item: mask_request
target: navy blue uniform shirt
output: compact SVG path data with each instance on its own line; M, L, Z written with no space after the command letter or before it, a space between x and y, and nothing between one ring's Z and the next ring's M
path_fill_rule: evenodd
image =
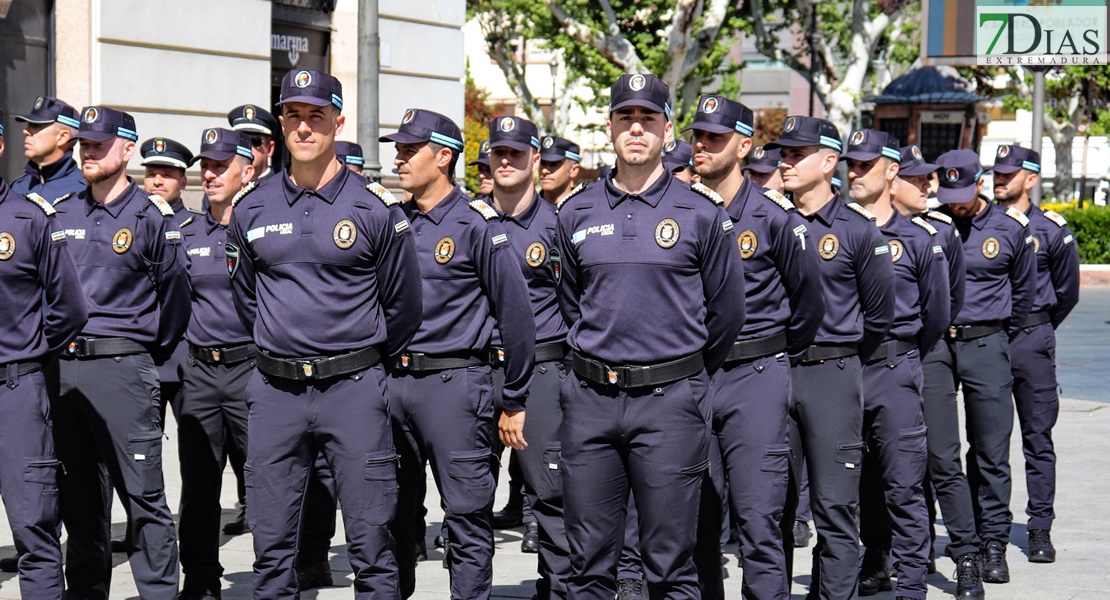
M181 338L189 320L190 307L187 261L172 211L162 199L148 194L129 178L129 186L109 205L98 204L87 189L56 204L58 225L64 229L88 305L89 319L81 334L92 337L123 337L146 346L156 358L167 358Z
M388 206L366 188L365 181L344 167L318 191L298 188L284 171L254 182L255 187L236 203L228 231L227 268L231 272L236 310L257 346L279 357L304 358L341 355L376 345L387 357L400 351L420 325L422 298L409 223L395 205Z
M1037 267L1037 294L1031 312L1049 311L1054 329L1059 326L1079 301L1080 279L1080 259L1073 232L1067 227L1065 219L1053 211L1044 211L1032 205L1027 215L1030 221L1029 226L1033 233Z
M950 298L949 323L954 322L963 307L966 283L966 274L964 252L959 232L950 216L941 212L931 210L919 215L924 218L938 230L938 238L943 248L948 270L949 290Z
M866 216L858 205L845 203L837 194L826 205L812 215L801 215L808 224L810 237L816 244L818 263L825 294L825 316L815 340L819 344L857 344L859 355L869 357L883 341L893 322L894 314L894 273L887 243L871 217Z
M559 210L557 239L562 255L560 306L570 328L568 344L578 352L611 365L647 365L667 362L701 352L710 373L721 366L745 322L744 273L733 223L721 206L665 172L642 194L628 194L613 186L612 174L565 200Z
M1036 259L1034 251L1034 236L1027 226L1028 218L1015 209L1011 211L987 201L984 209L970 219L953 218L963 242L966 270L965 304L953 324L966 325L989 321L1002 321L1011 336L1020 330L1032 308L1036 294Z
M74 160L72 151L68 151L57 161L40 169L38 165L28 162L24 169L24 175L12 182L11 189L17 193L24 194L31 192L35 193L52 203L66 194L76 194L84 190L87 185L79 165Z
M515 217L499 212L500 219L526 281L536 328L536 343L558 342L565 339L568 328L560 313L557 296L556 269L561 268L561 258L555 242L555 234L557 226L557 215L554 205L543 200L537 192L527 208ZM501 338L499 330L495 330L493 343L499 346Z
M187 342L200 347L225 347L241 345L251 342L251 335L236 313L231 280L228 276L227 258L225 252L228 228L213 220L209 212L199 215L194 215L182 223L181 229L189 262L188 269L192 293L192 308L190 321L185 336Z
M917 343L922 354L940 340L950 323L949 281L943 248L936 229L920 217L905 217L896 211L880 229L888 243L895 276L895 298L894 321L886 339Z
M41 207L12 191L4 181L0 179L0 288L5 298L0 307L0 366L33 360L42 361L60 352L78 333L87 320L87 310L75 267L67 247L65 236L56 221L47 199Z
M486 205L486 216L471 206L472 199L457 186L428 213L420 211L414 202L404 203L404 208L412 223L424 293L424 321L407 350L434 355L466 354L482 352L491 346L495 327L501 331L505 360L504 410L522 411L533 371L536 330L527 287L512 245L494 210Z
M746 301L746 321L740 336L741 340L756 339L787 332L788 338L788 352L792 355L800 354L812 343L824 316L825 308L815 249L804 221L785 197L777 194L773 200L766 189L745 178L741 187L725 210L734 224L744 265Z

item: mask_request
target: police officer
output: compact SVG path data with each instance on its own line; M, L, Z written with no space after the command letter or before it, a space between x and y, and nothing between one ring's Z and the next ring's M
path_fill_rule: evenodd
M953 217L963 243L967 276L965 302L948 333L948 343L953 360L950 378L963 387L968 445L967 472L981 547L983 580L989 583L1005 583L1010 579L1005 553L1013 517L1009 507L1011 489L1009 447L1013 423L1012 377L1009 350L1010 339L1020 333L1036 297L1036 262L1033 233L1028 228L1028 218L1019 209L996 206L980 196L983 170L977 154L969 150L952 150L938 157L940 180L937 196L947 214Z
M788 415L791 391L789 355L801 354L813 341L825 312L816 254L805 224L792 205L781 193L762 188L743 175L742 162L751 149L755 115L748 107L719 95L702 96L692 124L685 130L693 130L693 169L703 183L724 197L726 210L732 221L744 265L747 320L722 369L712 377L713 434L710 459L716 494L703 494L701 512L712 517L699 532L702 562L698 565L704 599L724 596L719 543L721 524L720 504L727 484L730 518L738 524L744 599L789 597L789 582L785 550L779 530L779 520L785 504L788 481Z
M543 199L555 205L573 190L575 181L579 174L580 169L581 151L579 145L567 139L556 136L546 136L541 140L540 162L539 173Z
M0 178L0 285L6 301L0 307L0 398L4 417L0 422L0 491L16 547L21 597L61 600L64 590L57 489L60 464L55 453L43 365L57 354L75 337L87 320L87 308L64 233L54 219L55 212L48 201L33 191L29 197L15 192ZM0 121L0 156L4 150L3 125Z
M244 133L214 127L203 132L197 160L200 165L207 210L186 220L181 227L189 264L192 309L186 339L187 358L181 366L184 385L182 397L175 397L172 405L177 422L182 484L180 511L180 554L184 580L181 600L219 599L222 570L219 560L220 491L230 443L240 447L244 453L247 441L246 387L255 367L255 349L250 335L235 312L225 250L233 199L254 176L249 136Z
M818 540L813 551L814 572L811 592L826 600L853 597L858 573L858 535L857 524L860 470L864 453L863 430L862 358L871 356L883 342L894 318L894 275L887 242L875 226L873 215L854 202L845 203L833 189L831 183L843 145L836 127L822 119L790 115L784 122L782 138L764 147L781 149L781 170L785 186L816 243L826 308L824 319L813 344L796 357L797 366L792 370L793 400L791 415L792 438L800 443L808 471L810 503Z
M140 596L153 599L178 597L178 557L174 525L164 492L159 382L154 362L169 359L189 320L190 308L186 259L172 209L161 197L144 192L124 171L134 153L137 136L132 115L100 105L84 108L78 135L84 177L89 184L85 191L56 203L58 225L64 228L90 312L89 321L63 354L54 376L52 405L58 454L66 469L60 485L62 517L68 534L66 568L69 595L84 598L108 598L111 573L108 539L110 510L103 472L124 503L128 517L129 560Z
M962 465L959 419L956 389L952 374L952 357L948 343L942 340L923 352L922 367L924 378L923 396L928 455L925 491L930 525L936 519L933 497L939 501L949 539L946 553L956 564L956 597L961 599L980 600L984 597L979 565L979 539L975 527L971 495ZM902 147L898 174L893 187L892 204L903 216L923 218L939 232L935 238L942 248L948 269L950 321L954 321L963 305L966 276L961 238L951 218L944 213L926 209L934 175L940 166L926 163L918 145ZM934 528L929 526L930 538L935 538Z
M421 294L409 226L390 194L350 172L335 157L334 140L344 127L342 87L336 78L316 70L291 70L283 77L280 92L283 134L291 157L290 170L260 180L251 193L241 195L232 215L226 251L237 310L258 348L257 367L245 390L248 406L248 514L256 555L253 580L256 597L297 597L296 546L305 486L318 451L324 454L334 474L342 509L357 598L391 598L397 594L396 565L387 528L397 508L396 455L391 434L382 360L400 351L420 324Z
M487 200L492 193L494 183L490 169L489 154L489 143L487 139L480 144L477 158L469 163L468 166L476 166L478 171L479 188L478 193L473 196L477 199Z
M1056 458L1051 432L1059 411L1055 365L1056 342L1054 333L1078 302L1080 285L1079 268L1080 260L1074 237L1064 218L1052 211L1043 211L1031 203L1028 193L1038 182L1040 170L1039 153L1019 146L999 146L994 167L994 197L1000 206L1011 207L1026 215L1034 241L1037 268L1036 295L1029 317L1012 338L1010 348L1014 386L1013 393L1022 434L1029 499L1027 505L1028 561L1038 563L1054 563L1056 552L1049 535L1054 516Z
M564 359L567 353L565 341L567 327L559 311L556 291L561 259L555 240L557 221L554 205L541 199L534 186L534 173L542 164L542 146L535 123L515 117L499 117L492 121L489 128L490 152L494 178L492 201L527 284L536 327L535 363L523 433L529 445L513 452L519 457L527 498L535 523L530 529L535 529L538 537L538 565L537 596L542 600L567 597L566 579L570 574L570 551L565 532L561 489L558 470L550 467L559 463L559 427L563 418L559 403L559 388L566 375Z
M51 202L67 194L75 194L84 189L85 181L81 174L81 167L73 160L73 149L77 141L76 136L79 123L77 110L60 99L40 96L36 100L30 113L16 116L14 120L26 123L24 130L24 153L28 160L23 176L13 181L11 187L13 191L20 194L35 193Z
M507 447L523 448L524 403L533 370L535 328L527 287L516 256L495 210L484 202L471 200L453 180L454 169L464 149L461 130L448 117L422 109L407 109L397 132L380 138L380 142L394 142L397 152L394 160L402 189L412 193L414 200L403 205L414 230L425 301L423 325L393 364L394 379L390 383L393 417L407 447L402 448L402 497L394 529L399 548L414 548L412 524L412 495L418 490L412 478L423 476L422 459L428 458L444 505L448 531L447 550L452 598L489 598L492 584L493 531L490 521L494 487L492 442L494 405L489 353L494 328L499 328L505 357L504 411L499 422L500 436ZM399 552L403 597L413 594L415 582L413 553Z
M690 144L682 139L669 141L665 144L663 159L664 168L674 175L676 178L685 183L691 183L694 174L693 169L692 148Z
M898 579L896 597L924 600L930 539L923 487L927 450L922 393L921 354L940 340L949 323L947 267L936 229L919 217L906 218L894 209L890 192L898 173L901 156L895 136L871 129L853 131L842 159L847 162L850 197L874 215L876 224L888 242L895 275L895 320L881 347L865 360L863 371L864 409L864 434L868 444L861 487L861 536L866 548L858 586L861 597L892 589L887 554L893 557Z
M630 491L638 507L643 566L651 597L698 598L699 592L693 557L698 505L708 465L710 432L709 375L722 366L744 323L744 278L732 221L721 207L721 198L700 183L692 188L666 173L661 150L672 129L668 86L652 74L625 74L612 85L607 131L617 156L617 168L606 179L564 199L559 209L558 242L563 263L560 303L568 324L573 367L560 392L564 414L561 441L566 528L572 554L572 575L568 581L568 598L613 598L616 586L613 576L621 548Z
M363 150L359 144L352 142L341 142L336 142L336 150L337 158L346 165L348 169L357 174L361 174L364 163Z
M270 165L271 157L276 159L276 155L280 150L273 140L274 134L280 131L281 127L277 119L268 111L256 105L246 104L232 109L228 114L228 121L233 130L246 132L250 136L255 176L259 179L270 176L274 171Z
M754 184L780 193L784 191L781 173L779 169L779 163L782 152L777 148L769 150L762 146L754 147L748 157L743 170L746 178L751 180Z

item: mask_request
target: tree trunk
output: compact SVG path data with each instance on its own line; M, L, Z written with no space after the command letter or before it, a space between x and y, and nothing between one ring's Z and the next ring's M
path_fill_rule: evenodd
M1056 158L1056 173L1053 189L1057 202L1067 202L1071 200L1075 189L1075 183L1072 172L1072 158L1073 144L1076 133L1076 127L1070 123L1063 124L1059 123L1050 123L1046 118L1046 129L1050 129L1049 134L1054 147Z

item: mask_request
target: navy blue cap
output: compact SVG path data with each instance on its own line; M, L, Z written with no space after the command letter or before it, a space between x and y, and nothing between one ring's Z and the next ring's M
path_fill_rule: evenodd
M611 113L623 108L636 106L661 113L669 120L671 115L671 108L669 102L669 87L653 74L624 74L611 86L609 112Z
M842 188L842 181L839 176L834 174L830 181L831 187L838 189Z
M390 142L412 144L430 141L460 152L464 151L463 137L460 129L450 118L435 112L419 109L408 109L403 116L400 127L396 133L380 137L378 142Z
M337 157L346 164L360 167L364 165L364 159L362 147L358 143L338 141L334 144Z
M16 116L15 120L29 123L42 124L57 122L73 128L80 128L79 114L76 109L67 103L56 98L39 96L33 105L33 109L29 114Z
M253 161L250 141L250 136L247 132L230 130L223 128L208 128L202 133L200 150L197 155L196 160L207 158L218 161L224 161L238 155Z
M965 149L959 149L946 152L938 157L939 175L939 187L937 191L937 199L942 203L948 204L969 202L975 198L977 194L976 184L984 173L978 154L973 151Z
M507 116L503 117L496 117L489 123L489 146L491 150L500 147L509 147L519 151L524 151L530 148L540 150L540 143L538 129L534 123L528 120L517 117Z
M185 169L193 163L193 154L186 146L172 139L159 137L149 139L141 144L140 153L143 158L141 165L145 166L152 165L161 165Z
M865 162L874 160L881 156L897 162L901 160L901 154L899 150L900 143L896 137L888 133L871 129L855 130L849 137L847 151L842 154L841 160L851 159Z
M102 106L89 106L82 110L77 139L99 142L105 142L117 136L132 141L137 141L137 132L134 119L129 113Z
M576 144L564 138L556 136L546 136L541 141L541 160L550 161L554 161L571 160L579 163L581 159L580 152L580 147Z
M940 166L926 162L918 145L910 145L900 149L901 159L899 165L899 175L910 177L911 176L920 176L930 174L940 169Z
M801 116L788 116L784 122L781 139L765 144L766 149L789 147L824 146L840 153L843 149L840 134L836 127L830 122L824 119Z
M781 159L781 152L778 148L767 149L765 145L757 147L749 154L745 168L760 173L769 173L778 169Z
M1041 169L1039 152L1016 145L999 146L996 155L995 163L991 170L999 173L1008 174L1023 169L1039 174Z
M701 98L693 122L681 131L694 130L701 130L719 134L737 132L749 137L754 134L754 112L741 103L716 95L706 95Z
M482 142L479 146L478 157L474 160L467 164L470 166L479 165L483 165L487 167L490 167L489 155L490 145L488 140Z
M663 164L668 171L673 171L681 168L693 166L693 148L690 144L682 140L672 140L664 146Z
M298 70L294 69L286 73L281 82L279 105L290 103L305 103L317 106L325 106L332 105L341 111L343 106L342 93L342 86L338 79L326 73L313 69L306 69Z
M232 109L228 114L228 121L233 130L258 133L272 136L281 129L279 122L272 113L255 105L247 104Z

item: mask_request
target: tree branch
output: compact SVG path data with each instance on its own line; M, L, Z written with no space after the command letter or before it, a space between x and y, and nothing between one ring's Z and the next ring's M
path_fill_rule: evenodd
M606 34L573 18L554 0L547 0L548 5L554 17L564 29L565 33L573 40L587 45L593 48L624 71L630 73L644 72L645 68L634 46L620 32L618 27L615 33ZM610 32L615 27L615 20L610 23ZM609 12L613 11L610 5Z
M486 19L479 19L479 23L487 42L489 54L498 65L518 100L519 104L527 117L542 128L547 124L535 98L527 84L524 68L513 55L505 38L502 28ZM521 57L527 53L526 39L521 39Z

